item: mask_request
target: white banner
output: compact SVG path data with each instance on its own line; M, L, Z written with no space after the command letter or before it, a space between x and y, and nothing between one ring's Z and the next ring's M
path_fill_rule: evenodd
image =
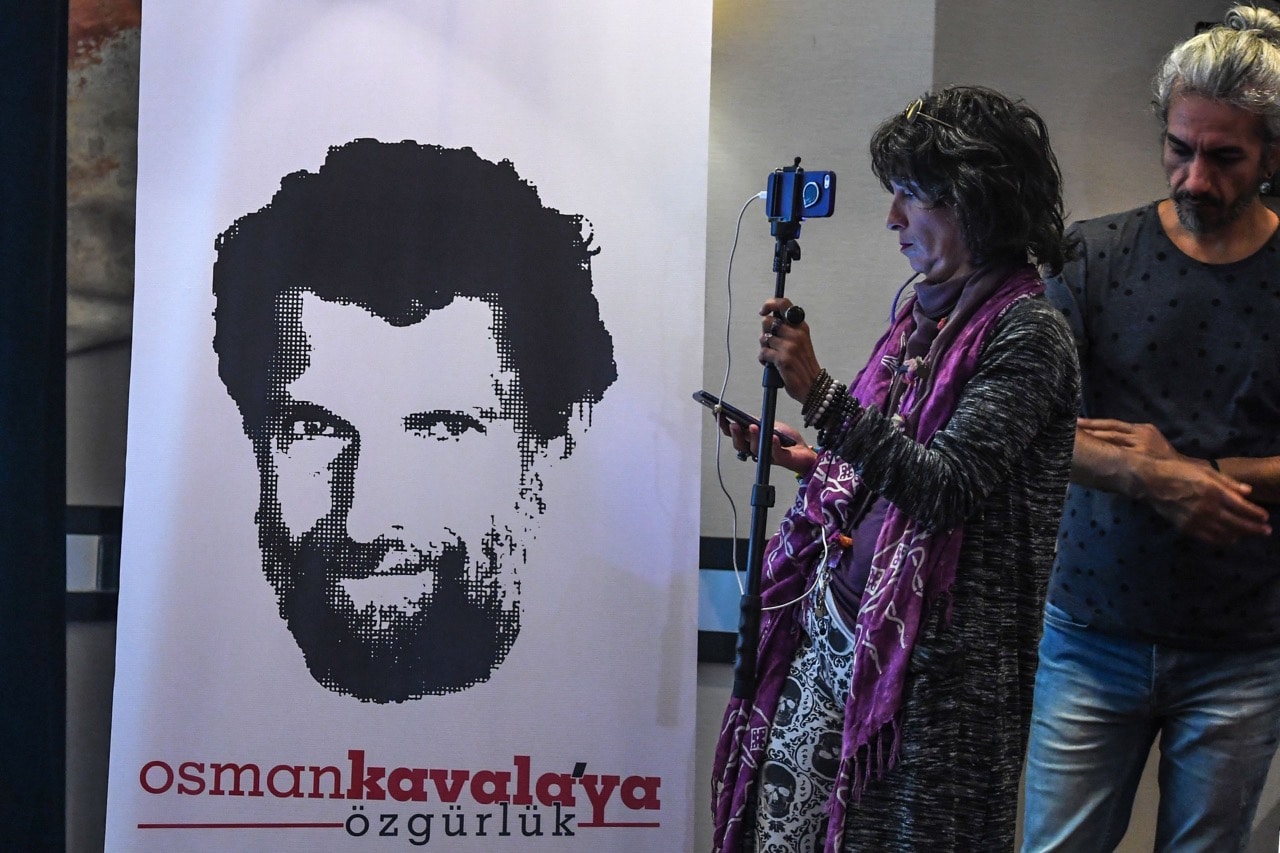
M148 0L142 38L135 320L107 841L108 851L462 850L643 851L692 849L694 815L706 799L692 778L700 409L688 398L701 379L711 3L475 0L293 0L282 2Z

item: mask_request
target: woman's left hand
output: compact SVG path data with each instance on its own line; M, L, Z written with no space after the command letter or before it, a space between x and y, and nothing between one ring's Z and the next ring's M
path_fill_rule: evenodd
M816 462L817 454L806 442L804 438L798 431L784 423L775 421L771 450L771 463L803 476L808 474ZM730 437L740 459L757 458L759 450L760 428L755 424L746 429L721 414L718 422L722 432ZM785 436L793 440L793 444L784 447L778 437Z
M789 396L802 403L807 399L813 383L821 370L813 348L808 324L803 322L793 325L780 318L793 305L787 298L775 298L767 301L761 309L762 322L761 349L758 359L761 364L773 364L778 371Z

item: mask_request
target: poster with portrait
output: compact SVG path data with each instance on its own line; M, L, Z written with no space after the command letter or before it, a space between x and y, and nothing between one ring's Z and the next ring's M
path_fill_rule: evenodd
M463 0L286 0L277 3L148 1L142 29L134 334L107 835L108 851L528 850L639 851L691 849L698 796L693 776L699 409L687 399L700 382L711 3Z

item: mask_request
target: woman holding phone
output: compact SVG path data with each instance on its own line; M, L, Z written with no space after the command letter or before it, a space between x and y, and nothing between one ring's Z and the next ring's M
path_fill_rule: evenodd
M1027 737L1042 606L1071 459L1079 386L1075 346L1065 321L1044 300L1039 270L1056 273L1066 258L1059 170L1042 120L1030 107L987 88L952 87L925 96L881 124L871 139L872 169L890 195L887 225L918 280L862 370L847 387L822 368L807 323L785 323L788 299L772 299L763 304L759 361L776 366L788 395L801 403L805 425L818 429L818 445L772 446L772 462L800 475L799 493L766 551L756 696L730 703L717 752L714 788L717 851L1008 850L1013 844L1019 776ZM759 431L720 421L738 451L755 452ZM780 424L776 431L801 439L798 432Z

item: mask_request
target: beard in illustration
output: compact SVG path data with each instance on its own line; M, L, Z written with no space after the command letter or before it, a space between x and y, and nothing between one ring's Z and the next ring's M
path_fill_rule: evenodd
M399 540L383 538L360 544L325 523L294 540L278 521L278 508L263 508L260 535L265 572L278 596L279 610L304 655L311 676L329 689L372 702L399 702L420 697L457 692L485 680L505 659L520 632L519 581L501 582L523 555L511 531L491 529L480 544L478 559L472 557L466 543L457 538L426 553Z
M371 702L393 702L456 692L487 680L511 650L521 627L518 569L525 561L524 539L541 510L540 481L522 462L517 381L501 364L493 307L481 300L460 299L412 324L394 326L358 306L327 302L307 292L296 298L296 330L305 361L292 367L272 395L272 410L258 444L261 500L257 519L265 573L276 593L280 611L317 681L332 690ZM439 349L464 355L445 380L429 381L402 366L428 362Z

